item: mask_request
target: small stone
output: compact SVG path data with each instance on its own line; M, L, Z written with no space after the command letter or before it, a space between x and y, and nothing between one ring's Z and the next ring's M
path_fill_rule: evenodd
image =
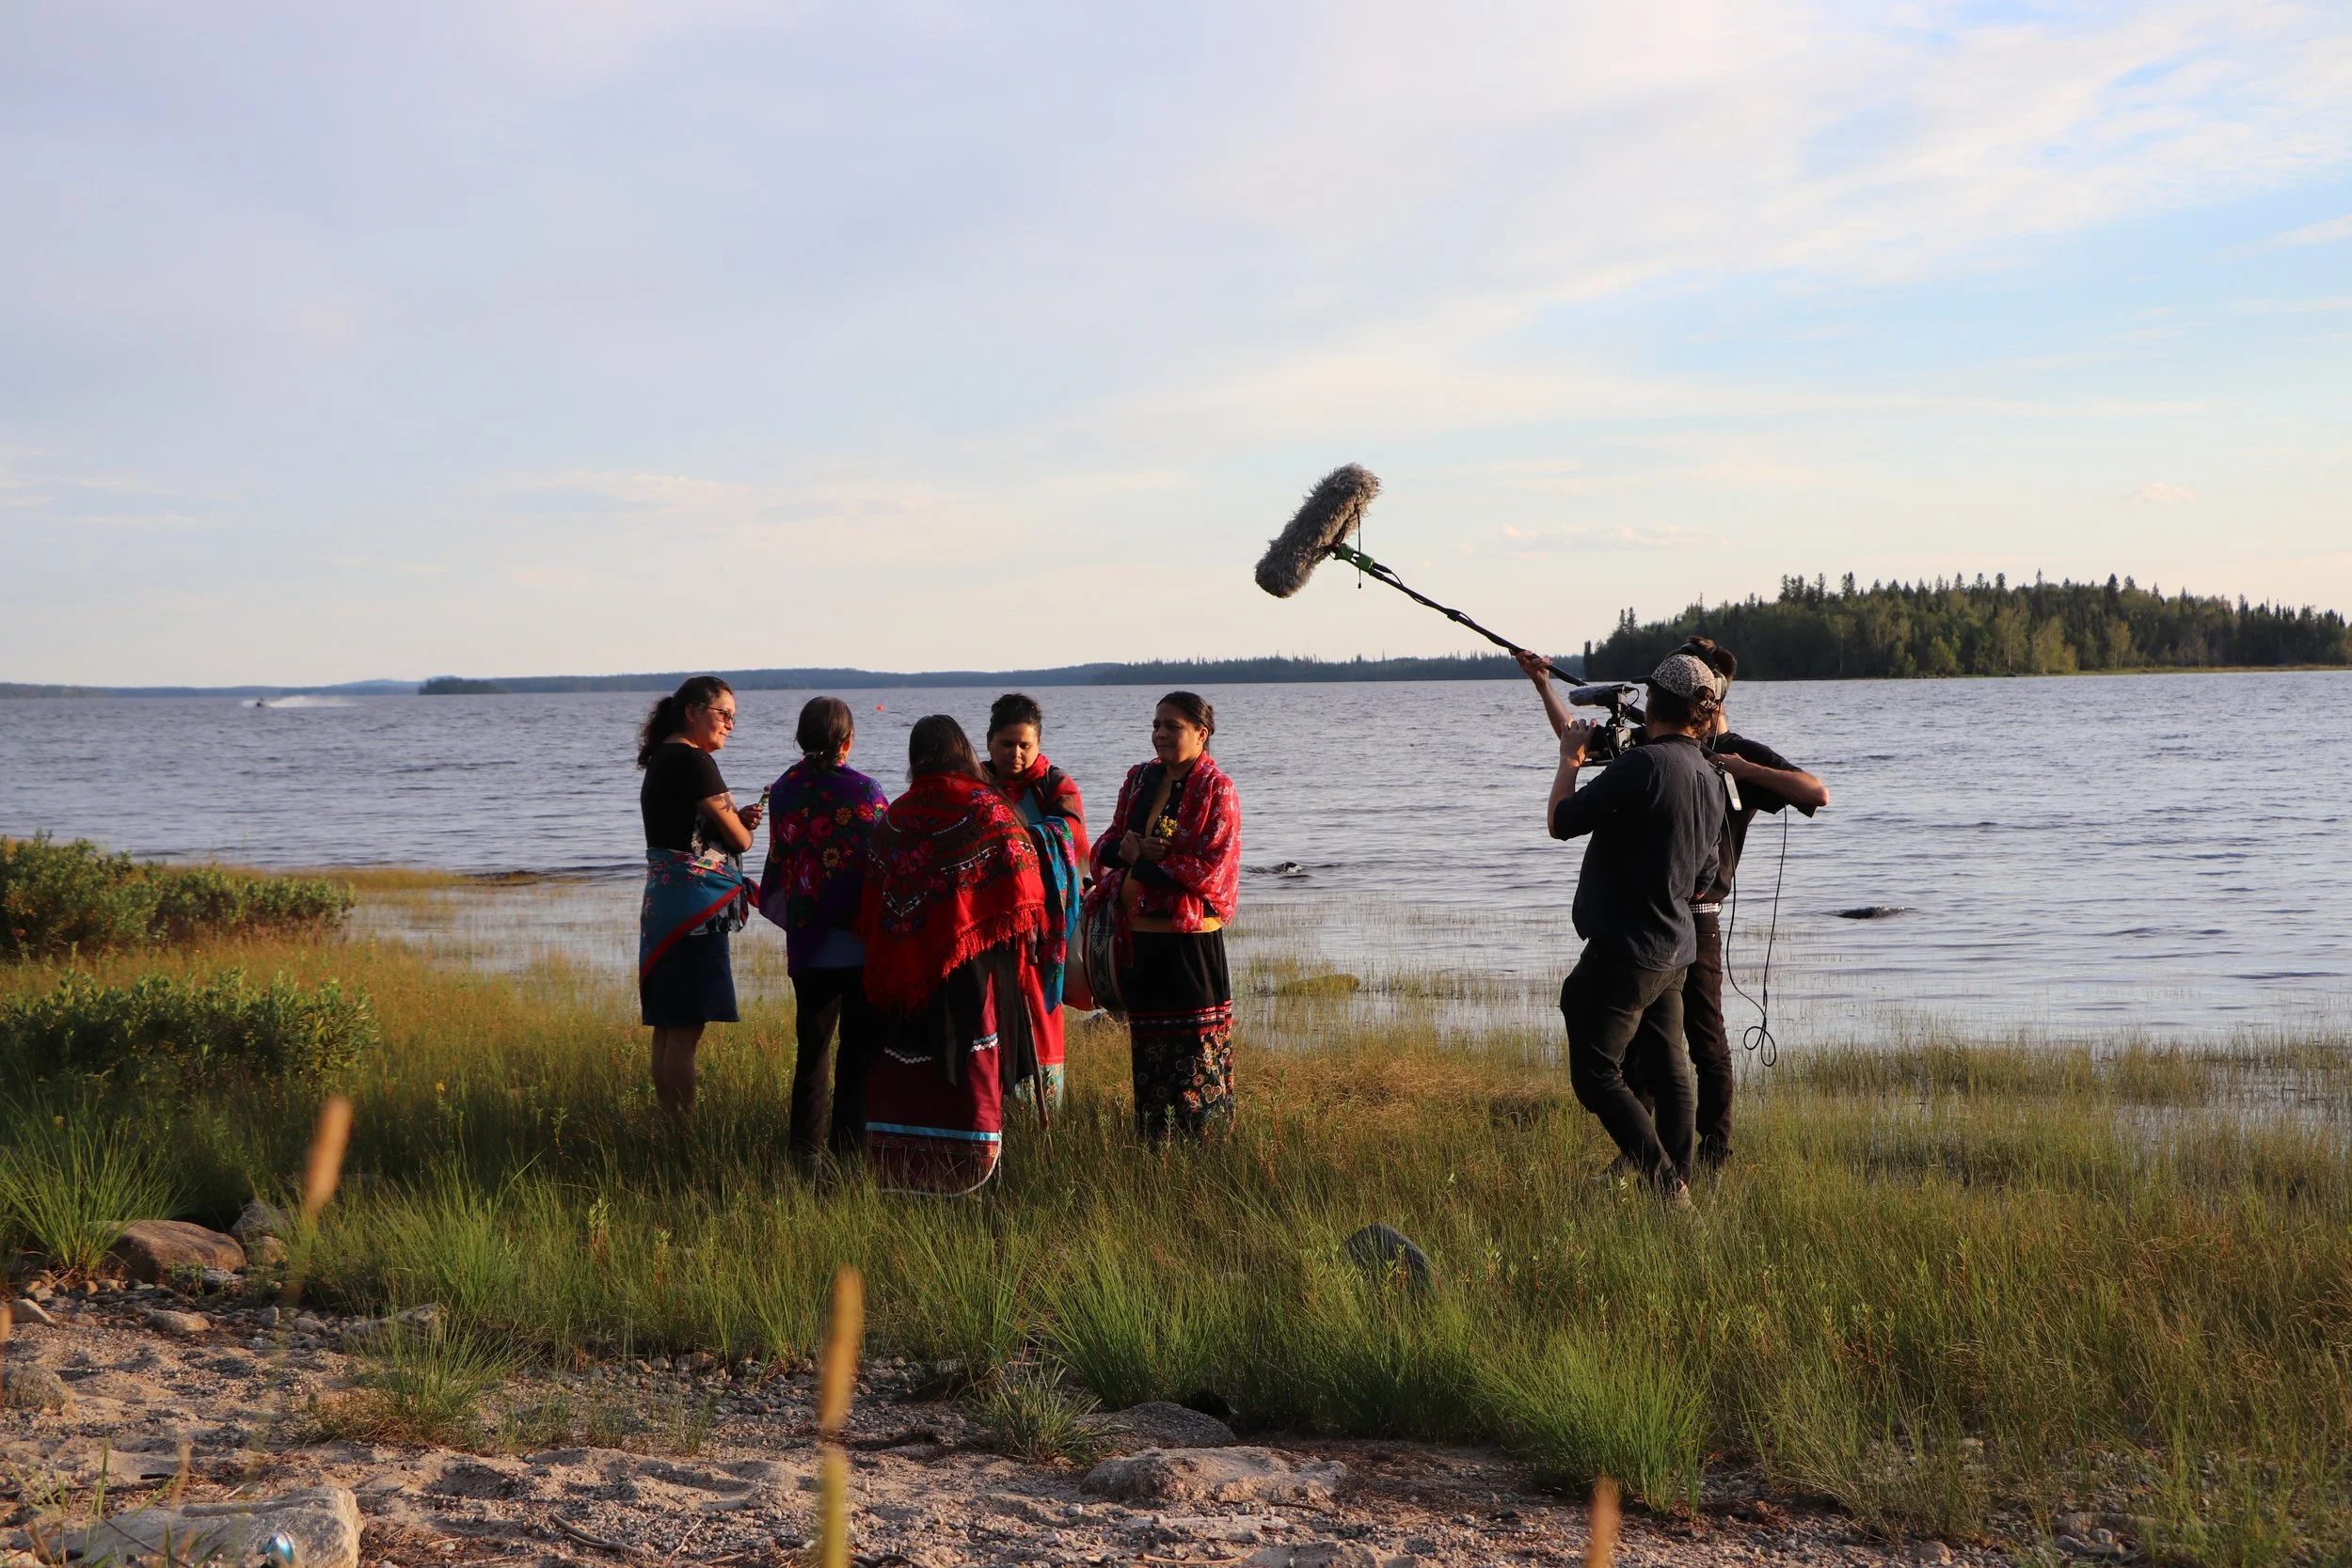
M342 1343L346 1350L370 1348L401 1332L430 1333L439 1328L445 1311L439 1304L434 1303L406 1309L384 1318L358 1321L345 1324L342 1332Z
M1935 1540L1923 1540L1912 1543L1906 1554L1908 1562L1923 1565L1939 1565L1951 1563L1954 1555L1947 1544Z
M1104 1461L1080 1482L1084 1490L1122 1501L1232 1503L1317 1500L1327 1498L1346 1482L1347 1471L1336 1463L1315 1462L1295 1465L1282 1456L1263 1448L1234 1447L1218 1449L1149 1449L1133 1456Z
M200 1272L198 1282L201 1290L212 1292L229 1291L237 1289L242 1282L240 1275L235 1271L215 1268L208 1268Z
M246 1261L244 1250L233 1237L185 1222L146 1219L130 1225L110 1250L135 1279L151 1284L167 1278L173 1271L181 1268L242 1270Z
M1398 1278L1415 1294L1425 1291L1434 1281L1434 1269L1425 1252L1407 1237L1385 1224L1372 1224L1361 1228L1348 1238L1343 1248L1352 1261L1377 1278Z
M13 1301L11 1308L14 1317L17 1321L37 1323L46 1326L55 1326L56 1321L38 1301L29 1297L23 1297Z
M157 1331L183 1338L199 1336L208 1332L212 1326L209 1319L202 1314L156 1308L148 1310L143 1317L147 1326Z
M282 1237L292 1227L292 1220L284 1212L257 1198L248 1201L231 1226L230 1234L249 1250L261 1237Z
M281 1317L281 1309L278 1306L271 1305L262 1308L254 1315L256 1323L264 1329L276 1328Z
M71 1392L57 1374L44 1368L29 1366L8 1367L0 1377L0 1403L8 1408L40 1411L71 1409L72 1402Z
M678 1363L680 1370L695 1373L706 1371L715 1364L716 1358L708 1353L698 1351L688 1355Z

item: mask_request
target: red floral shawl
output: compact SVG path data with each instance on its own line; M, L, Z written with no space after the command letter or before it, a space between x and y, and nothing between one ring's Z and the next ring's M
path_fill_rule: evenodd
M990 948L1040 932L1045 924L1046 901L1035 847L1027 830L993 785L977 778L929 773L915 778L907 793L892 803L872 832L858 929L867 948L864 975L866 993L879 1007L902 1016L925 1002L954 969Z
M1175 803L1176 832L1158 868L1180 886L1168 889L1144 881L1138 888L1135 913L1170 920L1178 931L1198 931L1210 915L1229 924L1235 916L1240 879L1241 815L1236 786L1209 755L1202 753L1184 779ZM1129 868L1109 862L1136 813L1150 804L1164 766L1154 761L1131 769L1122 785L1112 819L1095 843L1094 871L1098 883L1089 901L1104 900L1102 907L1124 911L1121 885L1129 877Z

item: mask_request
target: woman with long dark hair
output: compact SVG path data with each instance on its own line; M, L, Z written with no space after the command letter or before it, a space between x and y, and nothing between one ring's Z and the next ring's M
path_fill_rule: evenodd
M637 761L645 775L641 790L641 811L647 848L647 879L642 913L639 973L642 1020L652 1028L652 1077L658 1103L674 1117L691 1113L695 1094L695 1053L706 1024L739 1021L727 942L748 916L754 894L739 864L762 814L757 804L739 814L713 758L727 742L738 720L735 696L725 680L705 674L691 678L655 704L640 731Z
M867 1083L866 1164L885 1189L937 1194L969 1193L988 1181L1001 1155L1004 1097L1037 1072L1028 998L1036 980L1026 973L1034 943L1046 927L1046 899L1034 843L1012 809L984 775L963 732L951 716L934 715L917 721L910 736L910 786L873 828L858 929L866 946L865 990L882 1018L884 1044Z
M1079 875L1089 855L1079 789L1067 774L1051 763L1041 751L1042 712L1036 701L1024 693L1007 693L992 705L983 769L1025 824L1038 850L1047 901L1046 927L1039 940L1034 967L1039 992L1033 999L1041 1101L1049 1115L1061 1107L1065 1094L1064 990L1071 973L1080 919Z
M820 1149L846 1162L863 1146L866 1077L880 1043L880 1024L864 992L865 946L856 929L871 832L888 803L877 781L846 766L855 736L850 706L835 697L818 696L804 705L795 736L803 756L771 785L771 845L760 880L760 908L786 934L788 971L795 992L797 1042L788 1139L792 1163L804 1175L815 1173ZM839 1052L828 1070L836 1027Z
M1195 692L1174 691L1160 700L1151 728L1154 760L1131 769L1120 790L1111 827L1096 843L1092 859L1097 886L1088 896L1088 920L1115 920L1114 967L1130 1028L1136 1123L1140 1135L1157 1141L1175 1132L1196 1136L1224 1132L1233 1116L1232 990L1222 929L1235 916L1240 873L1241 816L1237 789L1206 750L1216 727L1214 707Z

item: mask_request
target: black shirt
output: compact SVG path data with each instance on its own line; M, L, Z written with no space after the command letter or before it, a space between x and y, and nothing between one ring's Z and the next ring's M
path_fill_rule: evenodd
M1766 785L1741 781L1738 784L1741 806L1730 814L1720 852L1718 876L1696 902L1720 903L1730 895L1750 822L1757 810L1778 813L1795 803ZM1708 741L1705 748L1710 754L1727 752L1758 766L1782 771L1796 771L1794 765L1772 748L1731 732ZM1799 804L1797 808L1809 817L1815 814L1814 807Z
M1590 832L1572 910L1578 934L1632 967L1659 972L1685 967L1696 957L1695 930L1689 904L1714 878L1729 809L1724 777L1692 736L1673 735L1645 739L1555 806L1550 824L1551 836L1565 840Z
M670 741L658 746L646 768L641 791L641 808L647 847L694 852L700 820L699 802L727 791L712 754L686 742Z

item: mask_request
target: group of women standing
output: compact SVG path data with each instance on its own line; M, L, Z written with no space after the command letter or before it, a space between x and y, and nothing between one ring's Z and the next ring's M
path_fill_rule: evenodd
M738 1020L727 941L756 911L784 929L798 1019L789 1146L801 1170L862 1161L883 1187L931 1193L972 1192L995 1171L1009 1102L1049 1124L1064 1101L1065 1006L1124 1010L1131 1031L1136 1128L1148 1139L1217 1133L1232 1117L1232 995L1222 931L1236 911L1241 816L1234 784L1208 753L1216 713L1197 693L1170 692L1155 707L1152 760L1128 771L1109 831L1089 847L1078 786L1042 752L1043 712L1031 697L1008 693L992 707L983 758L951 716L920 719L909 735L908 788L896 799L848 762L856 739L852 712L838 698L815 697L803 709L795 736L803 755L748 810L736 810L714 760L735 728L735 694L716 676L697 676L657 703L639 737L648 870L640 947L640 990L659 1103L679 1117L693 1105L695 1051L705 1023ZM767 862L755 884L740 866L763 818L771 826Z

